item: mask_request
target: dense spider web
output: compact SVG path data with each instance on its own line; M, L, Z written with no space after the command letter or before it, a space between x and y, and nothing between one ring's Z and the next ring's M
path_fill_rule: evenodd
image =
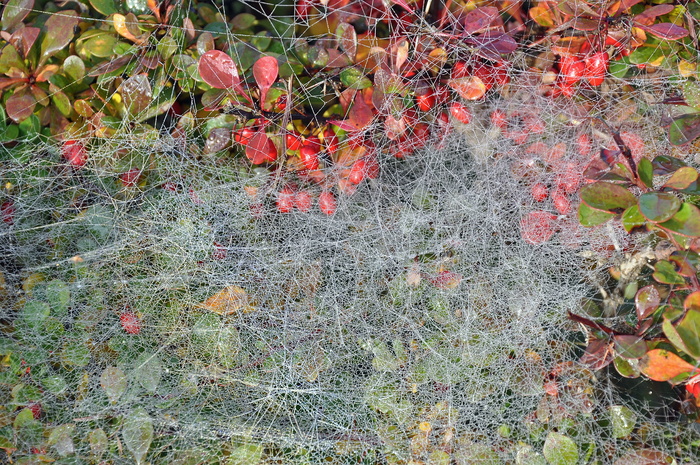
M469 105L475 116L468 126L452 121L452 131L402 161L392 157L378 119L365 131L379 147L381 172L377 179L365 180L353 195L339 194L337 211L329 216L316 209L280 214L273 203L280 187L293 182L317 196L321 190L292 176L252 167L241 153L224 155L202 151L208 131L192 132L191 139L173 138L167 118L158 132L127 121L105 140L85 139L89 162L79 171L67 166L55 144L32 139L3 156L3 184L16 209L13 222L1 225L0 247L8 297L1 317L18 330L3 337L4 349L23 355L41 388L44 413L53 425L74 424L76 455L89 457L87 433L101 427L110 439L120 438L120 418L142 406L153 421L156 435L147 455L151 463L215 463L224 454L234 463L257 463L259 453L270 463L352 462L381 463L441 463L442 452L457 463L515 462L531 451L540 453L547 430L573 436L581 453L609 463L641 444L675 455L678 439L698 432L678 421L657 421L672 415L674 394L668 390L665 406L634 404L641 427L629 439L613 439L608 424L608 407L624 403L619 391L649 388L637 379L620 388L617 378L577 365L586 341L565 314L596 293L610 263L648 245L646 237L630 237L613 228L578 229L574 193L567 196L574 206L556 220L560 231L542 244L528 244L521 236L521 218L535 210L556 212L550 200L535 202L528 188L536 182L552 184L560 169L530 144L564 145L563 160L580 173L601 146L611 146L610 133L591 116L643 137L647 157L672 151L659 126L661 110L656 104L673 91L667 75L659 71L623 81L612 77L581 100L541 96L542 71L530 68L544 49L521 47L510 59L511 84ZM49 302L51 309L62 282L71 297L63 313L51 314L63 329L34 331L21 324L23 300ZM544 130L528 135L526 143L510 140L488 118L494 110L540 118ZM269 17L283 37L297 35L291 10L260 2L243 2L250 10ZM230 315L218 315L206 301L227 288L242 302ZM125 187L116 179L131 166L146 172L140 187ZM143 322L140 334L126 334L118 317L130 310ZM111 445L104 458L128 464L130 455ZM581 154L575 147L581 133L592 138L592 151ZM244 8L226 3L215 10L228 20ZM111 402L109 382L127 385ZM545 392L556 368L557 395ZM394 16L396 11L368 2L366 6ZM229 33L230 44L249 40ZM113 366L121 371L111 378L104 373ZM677 460L692 463L697 457L680 456ZM252 199L249 187L257 187L260 195Z

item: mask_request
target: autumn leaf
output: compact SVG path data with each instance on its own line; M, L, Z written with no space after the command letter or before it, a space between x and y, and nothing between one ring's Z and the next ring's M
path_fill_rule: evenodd
M246 291L242 288L238 286L233 285L225 288L221 291L215 294L195 307L208 310L221 315L229 315L241 310L245 313L249 313L255 310L250 304Z
M693 373L700 372L698 369L675 354L666 350L660 349L655 349L648 352L640 361L640 370L651 379L655 381L667 381L685 373Z

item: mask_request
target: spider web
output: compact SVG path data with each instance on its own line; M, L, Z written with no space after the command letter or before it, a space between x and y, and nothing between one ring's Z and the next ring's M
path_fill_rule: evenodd
M691 464L699 457L678 454L678 443L698 440L697 430L678 421L672 403L678 396L669 389L652 401L625 404L624 392L650 389L649 383L591 371L577 363L585 345L581 332L565 316L597 293L610 265L651 244L647 237L629 236L613 228L583 229L577 225L575 191L562 194L572 207L560 214L550 198L538 203L529 192L534 183L553 187L567 172L581 173L602 146L613 147L610 133L594 117L622 130L628 141L643 139L643 156L690 153L671 147L659 126L663 110L656 104L671 94L679 77L651 69L625 80L609 77L600 88L580 88L574 99L547 95L541 87L554 79L553 57L545 45L532 45L508 56L510 83L468 104L472 122L440 125L435 109L425 115L434 136L406 159L397 159L379 117L364 128L365 137L376 145L381 170L377 178L363 180L352 194L333 184L338 208L329 216L315 206L324 188L293 172L252 166L238 146L225 151L206 148L222 135L193 117L193 127L179 131L176 116L148 117L146 127L137 114L114 127L108 138L74 137L87 148L87 163L80 170L70 166L55 143L39 137L2 150L2 184L15 212L0 228L4 289L2 353L9 356L2 383L12 409L40 402L45 425L70 425L71 448L54 439L49 455L93 459L95 430L109 438L102 459L128 464L145 443L144 457L152 463L532 463L549 431L573 437L582 460L611 463L639 447L653 448ZM289 5L260 2L224 2L206 8L226 21L246 11L266 20L290 48L299 39L322 44L333 5L319 6L305 30ZM383 33L381 19L399 20L400 8L363 0L346 9L345 18L370 32ZM556 216L552 237L534 244L523 239L522 219L535 210ZM609 408L622 405L635 408L637 428L626 438L612 437ZM289 187L310 194L314 208L280 213L275 202L283 188ZM154 425L153 441L129 441L124 430L135 417ZM232 55L261 46L254 38L229 30L218 39L232 45ZM333 95L332 81L295 87L300 104L317 98L319 89ZM480 48L445 42L448 57L479 56ZM36 438L20 434L18 456L29 456ZM413 43L437 31L421 22L411 30ZM133 314L141 326L135 335L125 331L124 314ZM196 102L200 95L177 86L177 100ZM31 366L31 379L7 381L24 365ZM492 120L496 110L514 123L501 130ZM97 78L113 94L120 76ZM142 79L133 94L154 98ZM133 168L138 180L125 183L123 175ZM589 150L580 149L582 134L592 143ZM157 69L174 66L172 60L160 60ZM137 67L139 45L129 65ZM407 78L409 87L426 76ZM329 118L316 114L318 126ZM185 11L203 6L181 4Z

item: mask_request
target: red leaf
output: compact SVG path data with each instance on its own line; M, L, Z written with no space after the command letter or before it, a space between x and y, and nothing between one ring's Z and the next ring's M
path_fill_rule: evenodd
M354 99L354 103L349 112L349 122L355 126L356 130L362 129L368 125L369 125L373 118L372 110L371 109L364 100L362 94L358 92Z
M463 16L464 32L468 34L474 34L482 31L492 24L495 20L499 19L499 12L497 8L488 6L484 6L475 9Z
M677 40L686 37L689 33L689 31L682 27L669 23L660 23L649 26L639 25L640 28L655 35L661 39L672 40Z
M30 117L33 113L37 102L33 96L25 89L16 90L8 99L6 103L6 110L9 117L16 122L20 122Z
M210 50L201 56L199 61L198 68L200 75L205 82L213 88L222 89L231 89L240 85L238 73L233 59L223 52L218 50Z
M268 56L264 56L259 59L256 62L253 66L253 74L260 91L260 103L262 108L262 106L269 88L274 84L277 79L279 70L277 61L274 57Z
M274 161L277 155L276 148L265 132L261 130L254 134L246 147L245 153L249 160L254 164L260 164L266 161Z
M661 349L655 349L648 352L640 361L640 370L651 379L655 381L667 381L685 373L695 373L699 371L698 369L684 360L674 353Z
M634 17L634 21L642 25L649 25L653 23L655 18L662 15L670 13L674 8L674 6L670 4L663 4L650 7Z

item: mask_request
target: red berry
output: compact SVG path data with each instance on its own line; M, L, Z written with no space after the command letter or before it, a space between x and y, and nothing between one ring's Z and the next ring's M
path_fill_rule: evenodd
M354 184L359 184L365 178L366 174L366 161L363 159L358 159L352 166L350 172L348 176L348 181Z
M332 156L337 152L339 143L338 138L335 132L331 129L327 129L323 131L324 143L327 153Z
M63 157L67 160L69 164L77 168L81 167L85 165L87 161L87 152L82 142L75 140L69 140L65 141L62 147L62 153Z
M141 170L138 168L132 168L124 173L120 174L120 181L124 187L133 187L137 185L140 179L141 175Z
M285 187L278 193L276 203L277 208L280 213L287 213L291 212L294 207L294 202L295 194L293 190L289 187Z
M531 188L531 194L534 200L538 202L544 201L548 196L548 190L546 186L542 183L535 183Z
M542 211L534 211L529 213L524 217L521 220L520 226L522 238L527 242L534 245L541 244L549 240L554 233L554 229L556 216L548 212Z
M505 113L501 110L496 109L492 112L490 116L491 121L493 125L501 129L505 129L507 126L507 118Z
M331 215L335 213L337 207L337 203L335 197L333 193L329 191L323 191L319 196L319 208L323 213L327 215Z
M431 89L426 92L415 96L416 103L418 107L421 111L426 112L430 111L435 105L437 100L435 92Z
M451 76L452 79L456 79L463 78L468 76L468 67L464 61L459 61L454 64L452 69Z
M609 53L602 51L604 52L597 52L589 56L585 60L585 69L584 74L586 78L591 86L600 86L604 80L609 64Z
M302 145L302 142L299 136L301 136L295 131L293 132L288 132L285 137L287 149L294 151L299 150Z
M13 202L8 200L4 202L0 206L0 216L3 222L10 225L14 224L14 217L16 210L16 208Z
M302 212L308 212L311 208L312 199L310 193L307 191L298 191L294 196L293 202L295 207Z
M468 124L471 120L472 116L471 112L467 106L460 102L456 101L449 105L449 110L452 117L457 120L464 124Z
M572 55L569 55L560 57L559 68L562 81L566 86L572 86L578 82L583 77L585 69L585 63L579 59L579 57Z
M553 204L555 209L562 215L568 214L571 210L571 205L569 200L566 195L562 192L556 190L552 195Z
M121 325L126 333L131 334L139 334L141 330L141 323L139 319L136 314L130 311L126 311L120 315L120 321Z
M42 412L42 408L40 403L36 402L28 402L27 407L32 413L34 420L38 420L41 415Z
M234 131L234 141L240 144L245 145L249 142L256 131L250 126L247 126Z
M318 169L319 165L318 152L319 154L320 149L317 145L304 143L299 150L300 158L306 170L312 171Z

